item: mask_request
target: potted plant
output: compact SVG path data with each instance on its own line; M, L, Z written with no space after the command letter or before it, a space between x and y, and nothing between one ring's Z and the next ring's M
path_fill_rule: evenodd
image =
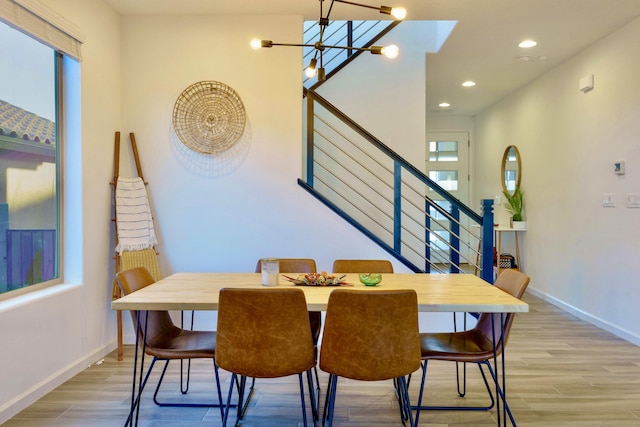
M502 191L508 203L506 207L507 211L512 215L512 225L514 229L526 229L526 223L523 218L524 196L522 191L518 186L512 194L506 191Z

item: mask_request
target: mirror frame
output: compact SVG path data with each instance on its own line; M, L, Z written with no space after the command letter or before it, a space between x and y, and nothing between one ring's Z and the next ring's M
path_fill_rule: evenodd
M516 156L518 170L516 180L516 189L520 188L521 179L522 175L522 167L521 156L518 149L515 145L509 145L505 150L503 155L501 169L501 182L503 190L511 195L506 186L505 175L505 170L506 164L510 150L514 148Z

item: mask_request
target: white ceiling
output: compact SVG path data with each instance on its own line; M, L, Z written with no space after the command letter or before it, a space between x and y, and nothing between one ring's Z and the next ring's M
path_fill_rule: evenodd
M427 56L427 111L437 110L437 103L446 100L452 104L450 111L438 114L474 114L539 76L640 15L640 0L383 0L382 4L374 0L358 0L371 5L405 6L408 12L407 20L455 20L459 22L439 53ZM232 14L303 15L305 20L318 20L319 0L104 0L122 14ZM380 15L369 9L337 4L331 12L332 19L377 19ZM516 45L524 38L534 38L539 45L525 52ZM476 81L478 85L471 89L462 88L459 83L469 79ZM529 62L518 59L520 55L530 55ZM324 1L325 11L329 0Z

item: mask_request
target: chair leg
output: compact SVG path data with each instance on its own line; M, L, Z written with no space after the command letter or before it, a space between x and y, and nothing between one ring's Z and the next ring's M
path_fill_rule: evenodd
M187 386L183 386L184 381L183 378L183 370L184 360L180 359L180 389L182 394L186 394L188 393L190 378L191 359L187 359L186 385ZM191 311L191 323L190 330L193 330L194 326L194 321L195 311ZM184 328L184 311L181 311L181 328L185 329Z
M477 363L487 391L490 398L490 404L487 406L473 407L465 406L423 406L422 403L423 390L426 377L427 361L425 360L423 364L423 374L422 383L421 383L416 416L416 425L418 424L419 416L421 410L443 410L476 411L490 411L495 405L495 399L486 375L483 369L482 365L486 365L488 367L492 380L497 384L495 373L489 361ZM509 407L508 403L506 403L504 393L498 384L497 391L499 397L505 404L505 408L508 415L513 426L516 426L515 420Z
M422 371L422 376L419 394L418 401L416 409L415 424L417 427L419 424L419 420L420 412L423 407L422 406L422 402L425 382L427 369L427 360L424 360L421 366L423 373Z
M512 426L516 426L515 420L510 409L508 404L505 399L504 393L501 387L499 385L495 373L492 368L490 363L487 361L478 365L484 379L484 372L482 368L483 364L487 366L490 372L490 374L495 383L498 384L497 388L497 392L500 398L504 402L506 411L510 419ZM490 395L492 400L492 404L491 407L493 407L493 396L490 390L490 387L485 378L485 384Z
M337 387L338 378L335 374L330 374L328 387L327 388L327 393L325 411L326 416L322 423L324 427L326 420L328 427L332 427L335 406L335 402Z
M159 401L158 396L170 359L160 359L154 358L151 364L150 369L152 368L156 360L164 360L165 364L162 371L153 396L153 400L156 405L163 407L221 407L222 405L220 386L217 368L214 359L214 370L218 395L218 403L189 403L167 402ZM145 383L151 371L149 370L145 379Z
M213 359L214 370L217 389L218 399L221 416L221 420L225 419L224 418L224 407L222 397L220 380L219 379L219 370L215 359Z
M236 374L232 373L228 394L225 407L224 407L222 423L223 427L226 427L229 413L229 411L231 404L231 399L233 391L233 388L237 378Z
M457 390L459 397L465 397L466 393L466 371L467 363L463 362L455 362L456 368L456 376ZM462 380L462 390L461 392L460 385L460 374L459 365L461 364L463 365Z
M312 413L314 424L319 418L318 412L319 404L319 396L314 395L314 391L320 388L316 389L313 382L313 374L310 369L307 373L307 381L309 390Z
M245 403L243 406L244 393L246 386L246 377L240 375L240 380L238 380L238 375L232 372L228 394L222 417L222 423L223 427L226 427L230 408L235 406L237 409L236 420L234 425L238 426L243 417L253 393L255 378L252 379L250 390ZM233 392L234 383L238 389L238 405L231 405L231 400Z
M142 394L142 393L154 366L157 359L155 356L152 360L150 365L143 379L141 377L141 381L137 396L136 395L135 401L132 402L132 408L129 413L124 425L126 426L132 422L132 418L134 409L138 407L138 403ZM136 424L137 426L137 419Z
M180 388L181 392L183 395L188 393L190 379L191 359L187 359L186 362L187 362L186 377L186 386L183 386L183 380L184 372L183 374L184 366L184 360L180 360Z
M305 427L307 427L307 422L306 409L305 398L304 385L302 373L298 374L300 393L301 403L303 418L303 423Z
M405 377L402 376L394 380L398 386L398 390L400 397L399 402L401 419L403 426L406 426L406 421L409 421L409 425L413 427L418 425L414 423L410 402L410 399L408 391L408 385Z
M316 388L315 389L316 393L315 391L316 401L315 400L316 416L317 414L319 409L319 405L321 393L320 383L317 366L318 365L314 365L313 369L314 371Z
M330 373L329 378L327 385L327 390L325 396L325 401L323 410L322 423L323 427L325 424L325 420L326 420L328 416L328 412L330 395L330 391L332 387L333 376Z
M394 378L393 381L394 386L394 390L396 394L396 397L399 403L400 415L403 423L409 419L409 411L407 411L405 406L404 399L405 397L402 391L402 388L400 383L399 378Z

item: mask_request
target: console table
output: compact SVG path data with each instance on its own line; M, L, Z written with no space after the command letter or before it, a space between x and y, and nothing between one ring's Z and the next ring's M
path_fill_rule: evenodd
M526 232L528 229L515 229L509 226L498 225L494 228L495 232L496 250L498 259L496 264L497 272L498 276L501 270L500 265L499 259L501 252L501 241L502 233L513 233L515 240L515 260L518 270L522 271L522 267L519 250L519 245L518 234L522 232Z

